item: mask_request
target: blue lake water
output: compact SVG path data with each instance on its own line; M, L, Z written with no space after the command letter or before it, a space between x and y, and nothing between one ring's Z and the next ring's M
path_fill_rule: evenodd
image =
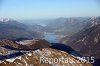
M43 39L44 39L51 43L58 43L59 42L58 38L59 40L58 35L52 34L46 34Z

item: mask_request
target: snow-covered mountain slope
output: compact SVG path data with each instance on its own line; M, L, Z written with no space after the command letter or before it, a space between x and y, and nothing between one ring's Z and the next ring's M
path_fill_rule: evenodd
M34 51L30 51L27 53L21 56L14 58L10 59L6 59L6 60L1 62L0 65L1 66L92 66L90 63L82 62L78 59L63 51L58 50L50 48L41 48L43 49L39 49ZM59 60L60 59L61 59L62 57L63 61ZM67 61L68 58L68 63ZM65 61L66 59L66 63Z

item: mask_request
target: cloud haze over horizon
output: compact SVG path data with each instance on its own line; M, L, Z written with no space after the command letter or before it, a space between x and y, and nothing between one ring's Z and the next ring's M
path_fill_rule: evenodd
M88 16L100 16L100 11L99 7L98 2L97 0L1 0L0 3L0 16L1 18L5 17L19 19L31 19L46 18L50 18L65 17L73 17Z

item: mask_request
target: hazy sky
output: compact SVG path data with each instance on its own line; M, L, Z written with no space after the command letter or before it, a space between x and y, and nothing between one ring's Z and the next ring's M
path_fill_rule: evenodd
M0 17L4 17L20 19L31 19L50 18L65 17L73 17L88 16L100 16L99 2L96 0L0 0Z

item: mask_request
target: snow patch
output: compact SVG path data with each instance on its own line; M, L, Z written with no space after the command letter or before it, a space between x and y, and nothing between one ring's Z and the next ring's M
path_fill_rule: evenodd
M32 53L28 53L28 56L32 56Z

